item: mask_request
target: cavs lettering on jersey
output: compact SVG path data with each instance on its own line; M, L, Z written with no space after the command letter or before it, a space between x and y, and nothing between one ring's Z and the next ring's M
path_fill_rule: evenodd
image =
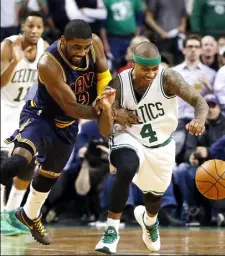
M178 121L178 113L177 96L167 96L163 90L162 79L164 71L164 67L160 66L159 71L152 83L147 89L139 103L136 99L132 83L131 74L132 69L126 70L119 74L120 81L121 85L121 106L127 109L132 110L141 118L138 124L126 129L125 132L127 132L137 139L143 145L147 147L153 147L165 143L170 137L172 133L176 129ZM113 131L112 135L115 136L119 132L121 132L120 126L116 124Z
M21 59L16 66L13 72L7 85L1 89L1 98L2 102L8 106L14 107L18 107L24 104L24 99L29 89L33 84L37 84L38 77L37 70L37 64L39 59L44 52L45 50L45 46L44 41L41 37L37 44L37 52L35 60L32 62L29 61L25 58ZM15 35L4 39L13 42L19 37L19 35Z
M72 65L67 59L62 52L59 39L51 45L45 53L47 55L61 68L65 83L69 86L76 97L76 99L79 104L90 105L96 99L97 95L97 80L95 70L95 55L94 50L92 45L90 46L90 50L88 54L84 57L80 66L78 67ZM37 109L41 109L43 114L44 114L50 118L53 118L56 122L57 127L63 128L73 123L74 119L66 115L65 113L51 96L44 85L44 83L41 79L39 76L38 89L35 97L33 102Z

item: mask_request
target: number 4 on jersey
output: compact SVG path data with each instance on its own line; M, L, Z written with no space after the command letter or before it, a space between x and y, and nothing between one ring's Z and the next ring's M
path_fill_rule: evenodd
M156 133L157 132L153 131L152 126L151 124L145 124L142 128L141 132L140 133L142 137L142 138L146 138L149 137L149 143L151 143L157 141L158 139L156 135Z

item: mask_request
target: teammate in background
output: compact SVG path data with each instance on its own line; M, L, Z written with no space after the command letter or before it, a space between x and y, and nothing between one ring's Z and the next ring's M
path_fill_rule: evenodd
M24 99L30 87L37 82L38 75L37 68L37 64L39 59L44 52L48 45L41 37L44 30L44 21L42 15L38 12L30 12L27 16L23 25L22 24L23 35L14 35L5 39L1 44L1 127L1 164L8 158L9 152L9 146L3 141L7 138L18 128L20 113L25 102ZM12 235L28 232L30 230L15 218L15 211L20 205L33 174L34 167L32 164L29 171L30 177L25 178L21 176L14 178L13 185L6 205L4 208L4 189L1 185L1 234Z
M10 137L9 142L14 142L15 146L12 156L4 163L1 169L1 183L5 184L11 177L20 176L26 177L28 174L26 170L34 155L37 153L37 160L40 166L38 173L34 178L30 187L30 192L24 207L17 210L15 216L30 229L33 237L39 242L47 245L51 243L51 236L42 223L40 210L48 195L68 160L73 149L78 130L78 119L98 119L98 111L91 105L105 88L111 79L111 75L108 69L107 62L101 40L96 35L92 34L90 26L84 20L73 20L67 24L62 37L51 45L39 61L38 66L38 73L39 75L37 92L33 100L28 101L21 112L20 121L20 128ZM124 109L120 109L115 119L121 124L125 124L137 121L137 117ZM112 91L108 90L105 94L110 96Z
M170 183L173 168L175 161L175 143L171 136L176 127L178 122L177 111L177 96L181 97L195 108L195 118L186 127L189 132L194 135L200 135L204 132L205 126L205 122L208 111L208 107L205 101L195 90L191 88L177 72L171 69L166 69L160 64L161 58L158 50L156 46L149 42L142 42L135 47L133 56L134 68L124 71L111 80L109 86L116 90L116 96L113 94L105 100L103 92L101 99L97 103L103 110L99 119L99 125L100 131L103 136L110 136L110 160L112 165L117 169L115 181L112 186L109 202L107 228L101 240L96 246L96 251L107 253L116 253L118 243L120 238L118 229L121 215L128 197L129 185L132 181L143 191L145 207L141 206L136 207L134 211L135 217L137 221L141 226L143 230L143 240L147 248L151 251L158 251L160 248L160 241L157 216L160 206L161 199L163 194L166 190ZM112 117L119 106L133 111L138 115L140 119L138 124L134 124L130 127L125 128L115 123Z

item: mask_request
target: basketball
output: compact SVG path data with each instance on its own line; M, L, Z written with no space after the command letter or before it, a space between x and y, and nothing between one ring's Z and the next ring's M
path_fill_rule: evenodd
M200 193L204 196L209 199L215 200L224 199L225 197L225 161L215 159L204 162L199 168L198 167L195 178L196 185Z

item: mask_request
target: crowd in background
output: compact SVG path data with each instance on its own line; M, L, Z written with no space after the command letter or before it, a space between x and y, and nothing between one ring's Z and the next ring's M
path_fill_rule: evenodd
M225 225L225 200L212 201L201 196L195 185L195 173L197 169L204 161L215 158L225 160L225 13L225 0L102 0L1 0L1 41L11 35L20 33L20 27L23 22L23 18L28 11L33 10L42 12L45 18L46 26L44 37L50 44L60 37L67 22L74 19L83 19L90 24L92 31L98 35L102 40L112 75L132 67L132 52L136 44L145 40L149 40L157 45L162 56L162 65L173 68L181 74L187 82L203 95L209 106L209 112L204 135L196 137L186 133L185 126L194 116L193 108L179 98L179 124L174 136L177 145L176 160L171 184L163 197L159 218L161 225L173 225L177 226L194 225ZM86 122L80 121L80 132L72 155L61 176L52 190L43 209L46 222L75 223L88 223L94 225L104 225L107 216L108 196L114 176L108 162L108 148L107 139L102 137L99 133L96 120ZM142 195L139 189L132 184L122 220L127 224L135 224L133 209L136 205L143 203Z

